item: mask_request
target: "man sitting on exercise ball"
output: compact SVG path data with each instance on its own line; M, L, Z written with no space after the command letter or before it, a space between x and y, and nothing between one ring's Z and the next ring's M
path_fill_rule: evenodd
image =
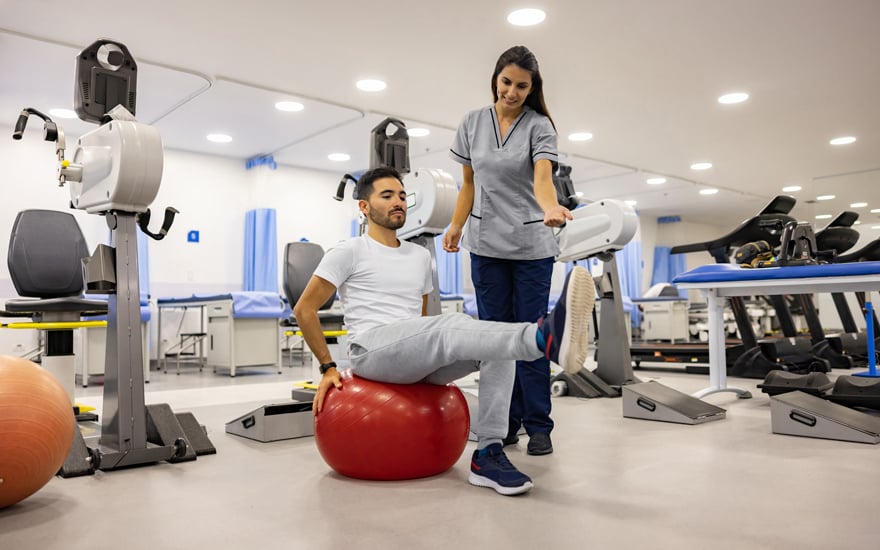
M365 172L357 182L358 207L368 220L368 233L336 245L324 256L293 311L307 343L321 364L322 377L313 405L314 414L321 415L324 398L331 386L342 388L342 382L324 339L317 309L338 290L348 331L349 353L352 372L360 377L381 382L404 384L419 382L444 385L479 370L479 413L474 431L478 436L477 450L473 453L469 483L492 488L504 496L527 492L534 485L529 477L516 469L507 458L500 443L507 433L508 413L515 373L515 360L533 360L543 356L561 365L568 373L580 371L588 353L588 324L594 301L594 283L586 269L577 266L569 273L556 307L536 323L506 323L476 320L464 314L425 315L427 296L433 289L432 259L427 249L398 239L395 231L404 225L407 210L406 193L400 176L394 169L382 167Z

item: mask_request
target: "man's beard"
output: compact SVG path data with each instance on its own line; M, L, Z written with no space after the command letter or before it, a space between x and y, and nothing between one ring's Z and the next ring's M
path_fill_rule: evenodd
M402 211L403 215L399 220L392 219L390 214L386 216L379 216L371 210L368 216L369 222L388 229L397 230L405 224L406 216L406 212Z

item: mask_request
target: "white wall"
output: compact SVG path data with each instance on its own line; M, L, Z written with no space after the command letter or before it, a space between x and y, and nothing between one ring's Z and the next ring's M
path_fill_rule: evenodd
M285 244L303 237L327 247L350 235L351 220L357 215L356 203L351 200L340 202L332 200L341 174L337 174L279 166L275 171L263 166L247 171L244 161L179 151L165 151L162 185L152 207L151 231L159 230L166 205L180 210L168 235L161 241L149 240L150 291L153 298L241 290L243 282L244 225L246 211L253 208L276 208L278 224L278 255L280 259ZM51 144L37 140L8 141L0 139L0 158L6 171L5 186L0 208L0 242L6 250L12 225L19 210L35 208L69 211L77 218L90 249L107 240L109 234L104 217L68 209L70 191L57 185L56 172L57 164ZM36 344L36 331L6 331L0 331L0 353L17 353ZM5 263L0 268L0 302L17 296ZM190 230L199 230L199 243L186 242ZM282 264L279 259L279 290Z
M256 208L275 208L277 213L279 273L279 292L281 277L281 254L286 243L304 238L327 247L349 236L351 220L356 216L356 202L349 200L339 202L332 200L340 175L330 173L280 166L275 171L263 166L247 171L243 161L203 155L170 151L166 153L166 164L162 187L154 205L157 215L167 204L181 210L173 230L174 237L150 244L151 291L155 296L186 295L192 292L221 292L241 290L243 282L244 227L246 211ZM187 234L192 230L199 230L200 243L187 243Z
M707 241L722 236L730 231L731 227L719 226L682 221L671 223L656 224L656 238L654 246L673 246ZM714 260L708 252L694 252L685 255L686 267L689 270L699 266L714 263ZM690 302L701 302L706 300L700 291L689 291L689 298ZM653 245L649 254L653 255Z

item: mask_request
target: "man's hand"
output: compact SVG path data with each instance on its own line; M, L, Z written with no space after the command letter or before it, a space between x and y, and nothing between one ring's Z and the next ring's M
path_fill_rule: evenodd
M330 368L323 375L319 384L317 392L313 401L313 415L317 416L322 411L324 399L331 386L335 386L338 390L342 388L342 383L340 375L336 368Z
M569 210L561 205L558 205L547 210L544 217L544 225L551 227L559 227L564 226L567 220L573 220L573 216Z

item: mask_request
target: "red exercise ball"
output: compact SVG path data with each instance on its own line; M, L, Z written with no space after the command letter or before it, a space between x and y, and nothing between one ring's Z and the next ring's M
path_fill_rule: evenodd
M65 460L71 447L76 426L71 404L67 393L61 384L50 373L31 362L21 358L0 356L0 509L14 504L28 497L44 486L58 472Z
M315 417L314 430L318 450L327 464L340 474L354 478L374 480L400 480L432 476L448 470L460 457L468 439L469 415L466 399L455 385L403 384L381 383L354 376L347 372L343 376L341 391L332 386L326 395L322 411Z

